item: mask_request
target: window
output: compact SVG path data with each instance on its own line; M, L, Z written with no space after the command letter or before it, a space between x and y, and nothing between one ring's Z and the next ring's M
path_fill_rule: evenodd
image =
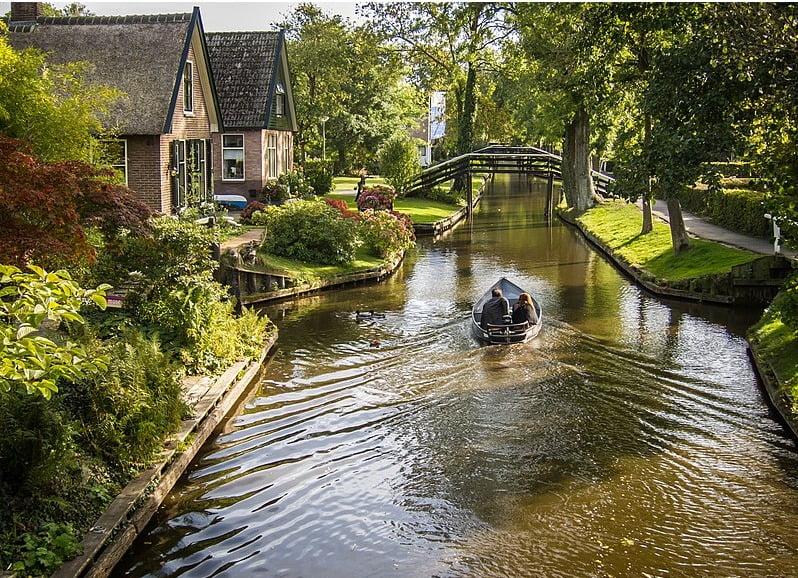
M175 140L173 143L173 170L172 172L174 180L173 185L173 203L175 207L181 207L186 206L186 197L188 186L188 173L186 163L186 140Z
M273 134L268 134L266 137L266 164L268 167L268 173L269 177L274 178L278 177L277 158L277 136Z
M244 167L244 139L243 134L227 134L222 136L222 180L229 181L241 181L245 180Z
M283 139L283 145L284 143L283 152L283 159L282 161L283 165L282 167L284 172L287 172L291 170L290 153L291 153L290 146L290 138L286 135Z
M113 140L103 140L99 147L100 153L99 159L101 163L112 167L119 177L119 182L128 185L128 160L127 140L123 139L115 139Z
M191 206L209 200L211 183L209 163L210 141L199 139L190 139L188 140L176 140L172 142L173 159L172 164L173 186L173 203L175 207L182 207Z
M276 116L285 116L285 90L282 84L278 82L276 86L275 97L275 112Z
M183 82L184 113L189 114L193 113L193 106L194 102L193 93L193 64L190 60L185 63Z

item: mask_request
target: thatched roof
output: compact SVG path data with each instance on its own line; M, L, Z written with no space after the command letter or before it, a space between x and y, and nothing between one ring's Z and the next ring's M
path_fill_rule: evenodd
M119 128L121 134L160 134L169 126L170 108L187 43L195 21L190 13L181 14L129 16L67 17L38 17L35 23L10 24L8 37L15 48L35 47L49 53L49 61L55 63L85 61L91 64L89 79L93 83L115 87L125 93L126 97L116 105L109 123Z
M254 129L267 128L272 95L274 89L273 77L277 72L282 36L279 32L226 32L206 34L212 69L222 112L223 122L226 129Z

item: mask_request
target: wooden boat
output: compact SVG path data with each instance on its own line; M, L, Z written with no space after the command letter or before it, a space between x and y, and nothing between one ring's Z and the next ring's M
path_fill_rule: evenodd
M533 325L527 323L499 325L489 325L483 329L480 322L484 304L491 299L493 289L498 288L502 290L503 296L509 301L511 312L520 295L524 290L505 278L501 278L498 282L491 287L474 305L472 309L472 329L477 338L487 343L494 344L521 343L532 339L537 336L541 329L543 320L541 305L532 297L532 302L538 316L538 322Z

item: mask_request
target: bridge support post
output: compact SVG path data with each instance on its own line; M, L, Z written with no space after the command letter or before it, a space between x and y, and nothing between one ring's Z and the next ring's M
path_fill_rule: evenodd
M472 220L473 210L473 174L469 169L466 174L466 180L467 214L467 220L470 221Z
M548 175L546 195L546 205L544 213L547 219L551 219L553 210L554 177L553 172L550 167Z

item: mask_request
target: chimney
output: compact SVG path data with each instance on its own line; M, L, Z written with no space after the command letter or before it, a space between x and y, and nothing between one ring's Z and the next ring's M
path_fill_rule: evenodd
M36 22L37 17L41 15L41 2L11 2L11 12L10 23Z

